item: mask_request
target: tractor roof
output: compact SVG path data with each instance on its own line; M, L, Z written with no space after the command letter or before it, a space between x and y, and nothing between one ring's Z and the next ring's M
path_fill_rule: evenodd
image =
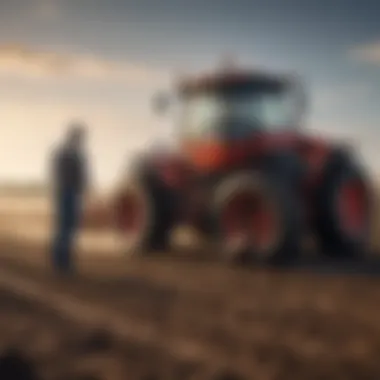
M249 84L251 83L257 85L275 86L284 85L291 81L291 76L278 75L256 70L238 70L236 71L223 71L194 77L187 79L181 81L179 86L181 93L190 93L205 90L213 90L236 84Z

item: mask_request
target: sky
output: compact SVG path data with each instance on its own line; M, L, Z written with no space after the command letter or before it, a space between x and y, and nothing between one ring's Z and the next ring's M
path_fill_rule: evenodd
M380 149L376 146L380 140L380 30L380 4L374 0L103 0L1 0L0 5L0 180L43 180L47 174L47 160L50 149L63 135L68 122L78 119L87 122L89 133L88 144L95 184L102 187L112 186L128 158L137 150L157 139L170 138L173 126L170 120L158 119L151 111L151 98L158 90L170 88L170 84L176 74L198 72L214 67L224 54L231 54L244 66L263 67L276 71L297 73L303 78L309 97L308 113L305 127L317 133L350 140L355 144L372 171L380 175Z

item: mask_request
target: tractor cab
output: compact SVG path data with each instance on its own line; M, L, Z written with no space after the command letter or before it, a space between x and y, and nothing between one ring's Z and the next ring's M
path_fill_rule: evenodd
M300 116L298 104L299 101L294 83L281 78L254 73L238 73L217 75L209 78L203 78L185 83L180 87L181 111L180 126L183 138L187 140L218 140L226 142L245 139L253 134L264 132L286 131L296 129L300 121Z
M258 136L294 133L299 128L303 114L303 97L295 80L253 71L241 71L223 72L183 81L178 88L180 108L178 124L180 144L184 153L199 169L212 170L222 169L222 167L236 164L239 161L243 160Z

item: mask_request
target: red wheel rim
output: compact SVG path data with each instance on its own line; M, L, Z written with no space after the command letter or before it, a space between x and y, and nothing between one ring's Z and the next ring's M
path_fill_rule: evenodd
M229 200L222 213L222 225L223 233L227 241L233 241L234 239L243 238L245 241L249 241L259 251L264 251L272 246L277 236L278 228L276 210L266 197L262 194L254 194L255 193L240 193L235 195Z
M123 233L128 236L134 236L140 232L143 224L143 204L141 199L137 195L132 193L133 194L125 194L120 197L117 203L117 223L119 230Z
M353 236L359 236L365 231L368 217L368 194L365 185L359 180L346 181L340 188L339 197L339 215L341 224L343 227L344 231Z

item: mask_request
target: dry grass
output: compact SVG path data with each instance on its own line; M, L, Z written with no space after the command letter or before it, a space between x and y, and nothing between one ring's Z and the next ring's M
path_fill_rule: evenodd
M11 210L13 206L5 209L2 205L6 203L6 199L0 197L0 231L4 225L9 228L11 225L18 226L24 226L28 225L35 226L50 226L54 217L49 210L50 206L48 201L43 201L42 197L31 197L31 203L35 202L35 198L42 205L34 207L36 210L29 212L23 209L23 204L27 205L27 200L18 200L16 196L11 198L14 203L20 202L18 213ZM110 201L100 197L92 196L85 204L81 228L86 234L98 234L112 230L113 216L111 212ZM380 195L376 195L373 211L373 217L371 242L371 246L375 252L380 251Z

